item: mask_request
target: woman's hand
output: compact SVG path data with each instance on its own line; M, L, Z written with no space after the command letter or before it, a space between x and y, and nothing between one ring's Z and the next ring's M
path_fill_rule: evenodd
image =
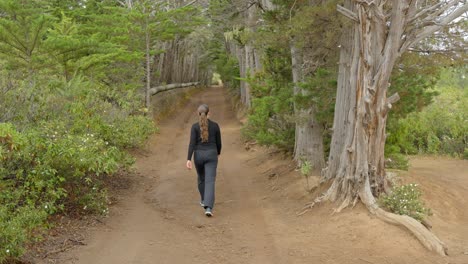
M192 163L189 159L186 164L186 166L188 170L192 170Z

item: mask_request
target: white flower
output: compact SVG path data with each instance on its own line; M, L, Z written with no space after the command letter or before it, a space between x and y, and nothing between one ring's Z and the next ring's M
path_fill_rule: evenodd
M6 253L9 253L11 251L8 249L7 248Z
M47 209L48 207L48 205L45 205L44 208Z

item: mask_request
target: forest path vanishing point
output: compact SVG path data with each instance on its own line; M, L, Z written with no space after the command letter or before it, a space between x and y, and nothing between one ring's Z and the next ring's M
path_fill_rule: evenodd
M153 136L148 142L144 152L137 155L136 170L140 176L123 201L112 207L109 218L92 230L86 245L72 249L45 263L108 264L171 264L224 263L235 264L252 263L265 264L314 263L399 263L461 263L468 263L462 251L468 250L467 228L463 230L450 241L457 241L459 247L454 257L443 258L425 250L416 239L400 228L389 225L369 215L362 205L335 215L331 214L332 205L327 204L319 206L303 216L297 218L296 213L308 199L303 188L303 180L294 172L273 182L275 173L267 175L261 172L288 167L288 162L274 157L264 151L247 152L240 138L240 124L231 106L225 88L213 87L194 95L181 109L159 124L160 133ZM188 171L185 167L190 128L193 123L197 121L196 108L200 103L207 103L212 111L211 118L220 124L223 140L223 150L219 160L214 218L207 218L199 204L195 170Z

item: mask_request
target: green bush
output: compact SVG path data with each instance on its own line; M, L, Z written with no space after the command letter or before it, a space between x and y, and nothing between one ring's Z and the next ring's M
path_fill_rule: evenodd
M400 153L392 152L394 153L386 154L386 165L385 163L386 168L404 170L408 170L409 166L409 160L406 155Z
M465 120L468 115L468 107L466 103L468 100L468 90L464 89L445 87L440 89L440 95L436 97L433 103L420 112L414 112L403 118L390 122L388 128L389 136L387 139L387 145L398 147L403 154L426 154L449 155L456 157L466 157L465 150L468 146L468 122Z
M247 123L243 130L243 134L249 138L256 140L259 144L276 146L276 147L290 151L294 145L294 123L291 122L292 118L292 114L287 110L282 109L288 109L288 99L280 97L280 98L272 96L265 96L263 97L253 99L251 112Z
M289 49L272 49L268 48L266 51L268 59L264 61L264 71L258 72L253 76L251 76L245 81L249 83L251 87L252 97L252 103L247 124L243 129L243 135L258 142L263 145L270 145L288 151L292 151L294 146L294 132L295 126L293 118L294 114L294 102L293 89L291 81L290 54Z
M417 184L407 184L394 188L392 193L388 195L384 195L379 199L379 203L388 210L394 213L402 215L406 215L411 217L421 222L426 216L430 214L430 209L426 208L422 202L421 199L422 192L420 190Z
M0 205L0 263L8 259L16 258L22 255L25 251L24 246L33 236L34 230L42 225L47 217L47 213L43 210L30 205L26 205L19 207L12 201L6 201L10 199L4 197L6 192L1 192L0 199L3 202Z
M115 173L122 168L128 168L134 161L132 157L123 150L123 148L137 146L155 129L152 123L145 118L135 116L110 125L105 123L94 123L86 129L75 129L70 123L56 120L39 122L35 128L29 128L20 132L11 124L0 122L0 248L6 248L0 254L0 263L8 257L18 257L23 253L25 244L34 238L34 230L42 227L48 215L65 211L76 213L94 213L107 214L108 199L107 192L102 183L102 177L108 177ZM110 134L100 133L108 126L113 126L118 140L107 142L103 137Z

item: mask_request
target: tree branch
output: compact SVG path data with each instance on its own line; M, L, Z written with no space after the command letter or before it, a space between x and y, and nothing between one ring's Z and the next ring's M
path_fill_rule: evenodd
M396 93L386 99L387 104L393 104L400 100L400 97L398 93Z
M197 0L193 0L192 2L185 4L187 5L182 6L182 8L184 8L192 5L196 3L197 2L199 1Z
M446 53L455 52L459 53L468 52L468 49L462 49L464 48L456 49L443 49L445 50L439 49L428 49L412 48L408 48L408 51L413 52L430 54L433 53L442 53L442 54Z
M392 71L387 71L383 70L386 66L390 65L390 69L392 68L396 59L399 55L398 50L400 48L405 25L406 25L409 6L409 3L406 1L396 1L392 6L392 11L390 23L390 27L388 31L383 50L383 58L384 60L381 65L384 67L379 69L379 73L382 69L383 76L382 80L388 80ZM388 81L384 81L385 83Z
M446 26L455 19L459 17L468 11L468 3L457 8L451 13L443 18L438 22L437 22L432 26L428 26L423 28L412 37L408 36L402 45L399 52L402 53L414 44L418 42L439 30L443 27ZM460 2L460 0L457 0L453 2Z
M439 9L442 5L446 4L442 1L428 8L424 9L416 14L414 16L410 17L409 22L411 23L415 21L417 19L433 11Z
M393 104L400 100L400 97L398 93L396 93L394 94L388 98L386 100L385 108L383 109L382 114L384 116L388 115L387 114L391 109Z
M350 10L340 5L337 5L337 11L343 15L356 22L360 22L359 21L357 14Z

